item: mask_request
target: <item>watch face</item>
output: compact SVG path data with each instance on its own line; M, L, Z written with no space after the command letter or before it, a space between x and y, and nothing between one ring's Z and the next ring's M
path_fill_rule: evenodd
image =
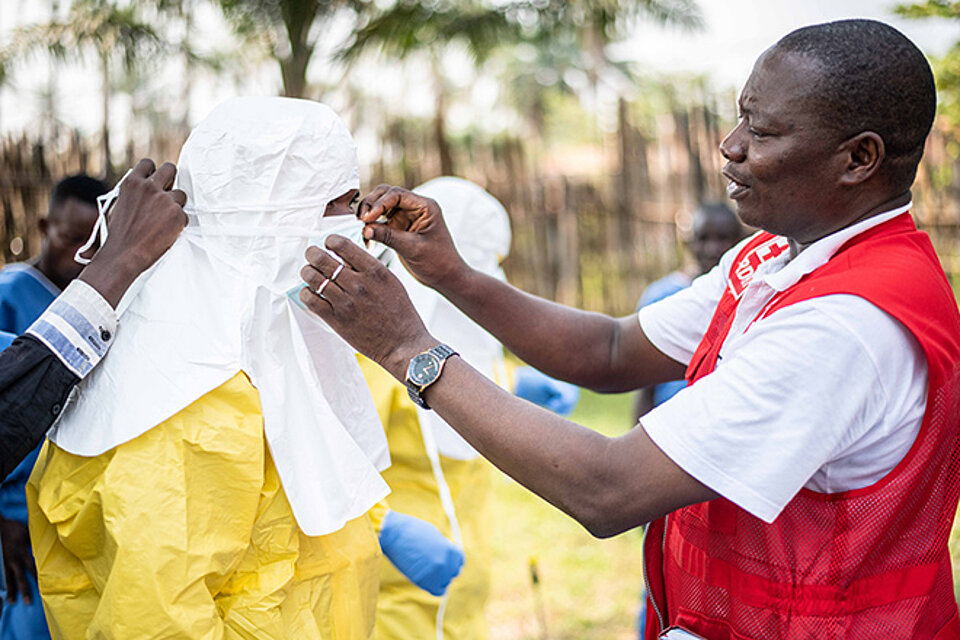
M433 382L439 374L440 370L440 360L434 355L430 353L423 353L414 357L409 366L408 375L409 379L416 384L421 386Z

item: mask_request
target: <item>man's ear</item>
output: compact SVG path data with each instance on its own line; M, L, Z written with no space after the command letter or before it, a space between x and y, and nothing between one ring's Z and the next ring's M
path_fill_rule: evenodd
M840 147L845 165L843 174L840 179L841 184L849 186L855 186L866 182L878 172L885 158L885 146L882 137L877 133L870 131L865 131L846 140Z

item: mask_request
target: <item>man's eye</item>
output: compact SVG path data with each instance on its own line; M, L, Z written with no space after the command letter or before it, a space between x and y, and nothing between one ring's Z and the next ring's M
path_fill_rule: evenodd
M757 130L753 128L748 129L752 135L756 138L763 138L769 135L765 133Z

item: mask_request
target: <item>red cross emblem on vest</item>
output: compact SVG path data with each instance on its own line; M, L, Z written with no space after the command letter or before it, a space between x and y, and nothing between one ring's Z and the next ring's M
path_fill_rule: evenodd
M743 292L751 282L760 265L789 251L789 243L785 237L774 237L751 250L741 257L730 277L729 284L730 291L734 298L739 299Z

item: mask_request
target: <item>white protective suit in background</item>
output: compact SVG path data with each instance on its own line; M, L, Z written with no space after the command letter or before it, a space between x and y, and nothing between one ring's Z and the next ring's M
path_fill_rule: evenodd
M434 627L442 625L445 640L479 640L486 637L485 606L490 586L491 534L490 506L494 468L434 411L424 411L410 402L405 387L366 359L362 365L387 433L393 465L383 473L392 490L388 503L392 509L431 522L465 550L465 565L442 600L416 587L386 561L381 562L381 583L375 636L380 640L400 640L437 637ZM500 262L509 252L511 240L510 220L505 209L494 197L474 183L455 177L439 177L416 188L414 192L437 200L458 251L473 268L504 280ZM502 344L437 292L418 283L396 259L389 266L401 281L430 333L439 340L453 346L468 363L501 386L508 387Z
M76 399L53 431L31 481L31 524L48 618L57 637L146 637L233 637L364 638L370 633L378 547L366 512L389 491L379 472L389 464L385 437L352 349L318 319L298 308L284 294L299 283L305 249L332 227L362 227L350 217L322 218L327 203L359 186L356 151L348 130L330 108L313 102L280 98L236 98L220 105L194 129L180 154L178 184L188 195L188 226L169 252L136 283L122 304L121 326L109 356L80 386Z

